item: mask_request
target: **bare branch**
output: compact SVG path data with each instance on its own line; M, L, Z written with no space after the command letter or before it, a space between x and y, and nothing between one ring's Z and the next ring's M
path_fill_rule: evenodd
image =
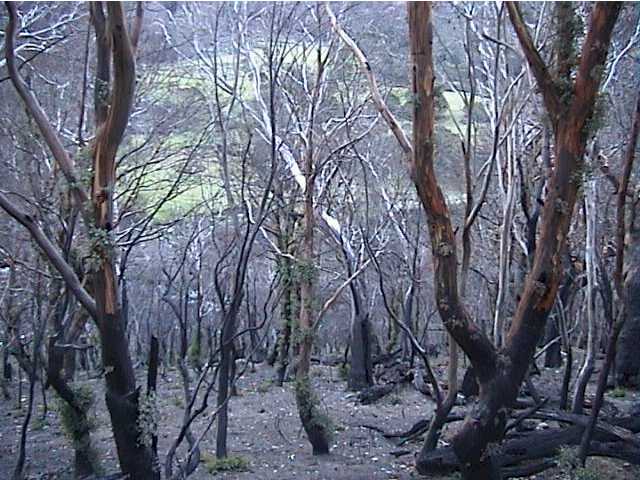
M546 108L551 118L552 123L556 124L561 113L561 107L560 96L556 85L545 63L542 59L530 35L519 8L516 2L507 2L507 7L510 19L521 45L524 54L541 91Z
M83 205L88 199L87 193L81 186L73 161L65 149L59 136L53 127L48 117L36 98L30 90L21 75L16 65L15 56L15 43L17 32L18 17L15 2L5 2L9 17L5 32L5 57L10 79L16 90L23 101L29 113L34 119L48 146L66 178L78 205Z
M328 3L325 3L326 10L329 16L333 28L342 41L351 49L368 81L373 101L377 109L393 133L408 161L410 161L412 153L412 146L410 140L385 102L379 90L376 79L372 71L369 63L365 55L355 42L340 26Z
M97 318L97 308L94 300L84 288L70 265L64 260L63 256L57 247L52 243L32 216L24 212L11 202L5 194L0 191L0 206L12 217L21 224L28 230L35 241L66 282L66 284L89 314L95 319Z

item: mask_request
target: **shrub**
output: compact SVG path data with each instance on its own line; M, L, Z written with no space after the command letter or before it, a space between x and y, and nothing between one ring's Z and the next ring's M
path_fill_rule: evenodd
M263 394L268 392L272 384L272 380L264 380L258 385L256 389L258 393L262 393Z
M158 430L158 425L159 411L156 398L156 394L152 391L147 395L141 395L139 400L137 425L138 429L138 440L140 444L149 447L152 445L152 441Z
M73 388L75 396L84 415L84 419L65 401L59 397L57 400L56 408L60 416L61 425L63 433L74 442L78 442L82 434L87 431L92 431L97 427L93 416L89 415L89 411L94 403L94 397L92 389L88 386L82 386Z
M242 457L238 456L230 456L220 459L212 455L204 453L202 457L202 462L204 463L207 470L210 474L215 475L219 473L232 472L243 472L248 471L249 467L248 461Z
M626 395L626 391L624 388L620 387L616 387L610 392L610 396L616 398L624 398Z

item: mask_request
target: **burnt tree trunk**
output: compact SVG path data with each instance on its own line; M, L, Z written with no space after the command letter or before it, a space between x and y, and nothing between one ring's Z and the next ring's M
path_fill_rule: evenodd
M218 379L217 405L219 409L217 420L216 445L216 458L225 458L227 455L228 404L228 399L232 393L231 388L234 381L235 373L235 354L234 343L237 326L237 318L242 299L242 292L235 291L235 297L224 316L221 337L221 359L219 368Z
M119 288L115 267L115 248L111 239L114 222L114 198L116 178L115 157L125 131L133 101L135 85L135 59L122 4L107 3L108 20L104 19L103 5L97 4L92 5L92 19L95 27L98 47L98 60L96 70L96 95L110 85L109 70L113 61L113 87L110 98L110 105L106 105L107 97L96 98L96 118L98 129L93 152L94 169L91 196L94 223L92 227L93 254L98 260L98 267L89 279L95 298L106 383L106 402L110 415L121 469L134 480L159 478L159 471L154 467L152 447L141 443L137 424L139 393L128 346L125 321L119 296Z
M294 271L292 260L287 257L282 257L279 261L279 266L282 279L282 297L280 307L280 313L282 324L280 333L277 340L277 357L276 384L281 387L284 382L289 364L289 359L292 329L294 317L295 306L297 302L297 287L293 277ZM290 246L289 235L290 233L289 224L285 222L285 234L281 241L280 247L285 249L288 254L293 252Z
M543 333L547 316L553 306L562 274L562 256L580 184L578 180L601 75L612 33L620 8L618 3L597 4L592 13L589 31L585 39L575 81L570 92L560 91L535 47L516 4L508 3L510 17L543 96L555 135L555 165L541 218L540 238L531 270L527 277L511 327L506 337L504 348L499 352L470 318L459 298L457 282L457 259L453 229L447 205L436 178L433 164L434 150L434 77L432 51L431 4L414 2L408 6L413 90L413 155L411 173L427 217L434 265L434 280L436 300L444 325L467 355L475 369L479 385L479 400L454 438L453 449L462 466L463 475L469 479L500 479L500 470L487 450L488 443L502 440L509 407L517 397L520 385L526 376L537 345ZM416 461L419 472L429 471L429 460L421 453ZM568 93L570 98L566 102L563 95Z
M300 419L309 441L314 455L329 454L331 434L329 420L320 410L320 405L312 384L310 370L314 336L314 310L313 306L315 275L314 233L315 223L314 200L316 173L314 162L314 147L313 149L315 108L319 93L320 82L323 75L324 63L319 61L316 82L314 87L307 131L308 142L305 150L303 171L305 179L303 216L302 223L302 237L299 253L298 265L299 271L298 277L300 292L300 300L296 340L297 358L295 376L295 398Z
M47 377L47 384L52 386L58 395L74 413L76 429L74 433L74 473L77 478L82 478L96 474L96 464L92 454L93 449L88 420L86 406L81 403L74 392L70 387L62 374L64 359L64 351L56 347L58 336L49 337L48 354Z
M640 246L637 237L639 236L638 232L632 232L633 241L629 246L625 280L625 289L627 293L624 299L626 315L626 319L619 336L616 357L616 384L627 387L636 386L640 383L640 355L638 355L638 342L640 338L640 297L637 293L640 288Z
M350 351L350 366L348 378L348 387L350 390L357 391L364 389L373 385L373 371L371 348L372 333L369 318L369 314L366 308L365 302L361 294L363 286L360 281L356 280L349 285L351 293L352 309L352 317ZM350 277L353 273L351 267L348 271Z
M640 134L640 94L638 95L631 132L617 198L616 258L616 266L614 275L617 297L624 302L623 315L619 320L621 329L618 350L615 356L617 369L616 376L616 382L622 385L637 383L639 370L637 355L634 356L634 344L640 333L640 301L637 296L630 295L634 288L628 289L626 285L633 287L639 280L638 266L640 265L640 246L638 242L639 231L635 218L635 204L631 211L631 224L627 232L626 224L627 216L626 201L638 138ZM626 234L629 240L628 248L630 259L627 258L626 276L624 275L625 239Z
M560 327L560 320L557 313L547 322L543 344L547 344L552 341L560 337L560 339L550 346L545 353L544 362L544 366L548 368L557 368L561 366L562 360L561 356L562 334ZM566 262L570 264L565 268L564 280L559 290L558 297L560 299L559 308L565 308L569 301L569 298L573 291L575 272L570 262Z

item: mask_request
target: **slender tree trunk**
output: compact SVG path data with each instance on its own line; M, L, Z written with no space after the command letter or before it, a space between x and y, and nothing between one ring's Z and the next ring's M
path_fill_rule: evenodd
M560 333L562 337L562 345L566 354L566 361L561 388L559 406L561 410L567 410L568 405L569 389L571 380L571 376L573 364L573 354L571 342L567 327L567 323L566 312L564 304L561 300L557 308L559 321Z
M586 387L592 375L595 365L595 358L597 347L597 328L595 315L596 291L596 268L597 263L595 259L597 245L596 238L596 228L597 220L595 206L597 205L595 181L591 179L587 188L587 194L585 200L586 234L586 249L585 256L587 276L586 305L587 315L587 347L583 364L577 379L573 401L572 412L578 414L583 414Z
M493 331L493 337L496 347L501 348L503 344L503 339L505 328L505 304L507 296L509 292L509 280L511 256L512 234L512 224L515 211L516 187L514 160L511 154L507 154L507 163L506 167L507 173L506 184L506 190L504 196L503 220L500 233L499 267L498 284L498 292L496 302Z
M293 267L291 259L287 257L280 258L279 265L281 270L282 286L282 294L280 306L280 313L282 324L280 334L277 340L277 359L276 382L277 386L282 386L284 382L289 364L289 353L291 340L292 328L294 320L294 310L297 296L296 291L296 285L293 278ZM288 229L285 225L285 234L280 246L285 252L290 253L289 246Z
M351 335L350 366L348 380L348 388L354 391L358 391L373 385L371 345L371 338L372 334L370 326L369 315L365 305L365 302L361 294L362 286L358 280L354 280L350 285L352 314ZM353 273L351 268L348 269L349 276Z
M26 415L23 421L21 431L18 449L18 456L13 474L13 480L22 480L24 477L24 466L26 458L26 452L28 428L33 412L35 398L35 388L38 381L37 373L39 366L40 350L46 326L46 321L43 317L41 295L42 276L39 273L36 282L34 308L32 310L34 321L34 336L33 341L31 370L29 373L29 395Z
M221 338L221 359L219 367L218 380L217 404L220 409L218 413L217 421L216 444L216 458L227 458L228 401L230 395L230 385L233 379L232 369L232 365L235 361L233 342L236 328L236 320L237 312L231 307L229 311L224 317Z
M304 198L303 228L299 259L300 305L298 321L298 328L296 332L298 349L296 368L295 396L299 415L314 455L328 454L330 447L330 427L328 418L320 411L318 399L313 388L310 376L311 357L314 337L313 331L314 321L313 307L315 274L314 235L315 217L314 206L315 176L312 145L308 145L304 164L306 183Z

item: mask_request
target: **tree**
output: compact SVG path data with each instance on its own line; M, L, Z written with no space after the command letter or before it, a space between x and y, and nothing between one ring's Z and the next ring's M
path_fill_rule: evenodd
M23 79L15 62L15 41L17 30L18 14L15 4L6 3L10 17L6 32L5 55L11 81L34 120L66 179L74 201L81 212L92 243L92 253L95 257L95 269L89 274L89 285L92 295L81 285L75 273L52 242L48 239L32 216L23 212L4 196L0 200L5 211L29 230L34 239L63 277L69 288L94 319L100 332L106 384L106 401L111 416L112 426L122 471L135 479L157 478L159 473L153 466L153 455L150 447L139 442L138 420L140 394L136 384L120 303L112 236L114 225L114 198L116 179L116 154L125 132L133 101L135 85L135 63L133 42L137 41L142 21L142 9L138 8L131 38L121 3L108 3L106 20L102 4L92 5L92 15L98 36L98 61L96 77L96 138L92 147L92 183L90 193L85 188L70 156L39 103ZM113 88L111 89L110 66L113 61Z
M408 6L414 95L414 152L411 173L427 216L435 267L434 280L438 307L444 324L472 362L480 385L479 404L469 412L462 428L455 436L453 448L467 478L499 478L500 474L486 450L488 443L499 440L503 437L508 408L515 399L529 366L549 312L553 306L562 272L560 261L578 192L585 145L589 135L589 121L593 113L602 70L613 28L620 9L618 4L596 5L591 17L589 30L582 49L582 55L575 82L565 90L560 90L534 46L517 6L512 3L508 4L509 14L529 64L538 83L555 135L556 162L542 214L540 241L503 349L498 351L471 319L460 301L457 280L457 258L449 211L433 169L434 79L432 48L431 5L412 3ZM429 457L423 451L417 460L418 471L429 471Z

